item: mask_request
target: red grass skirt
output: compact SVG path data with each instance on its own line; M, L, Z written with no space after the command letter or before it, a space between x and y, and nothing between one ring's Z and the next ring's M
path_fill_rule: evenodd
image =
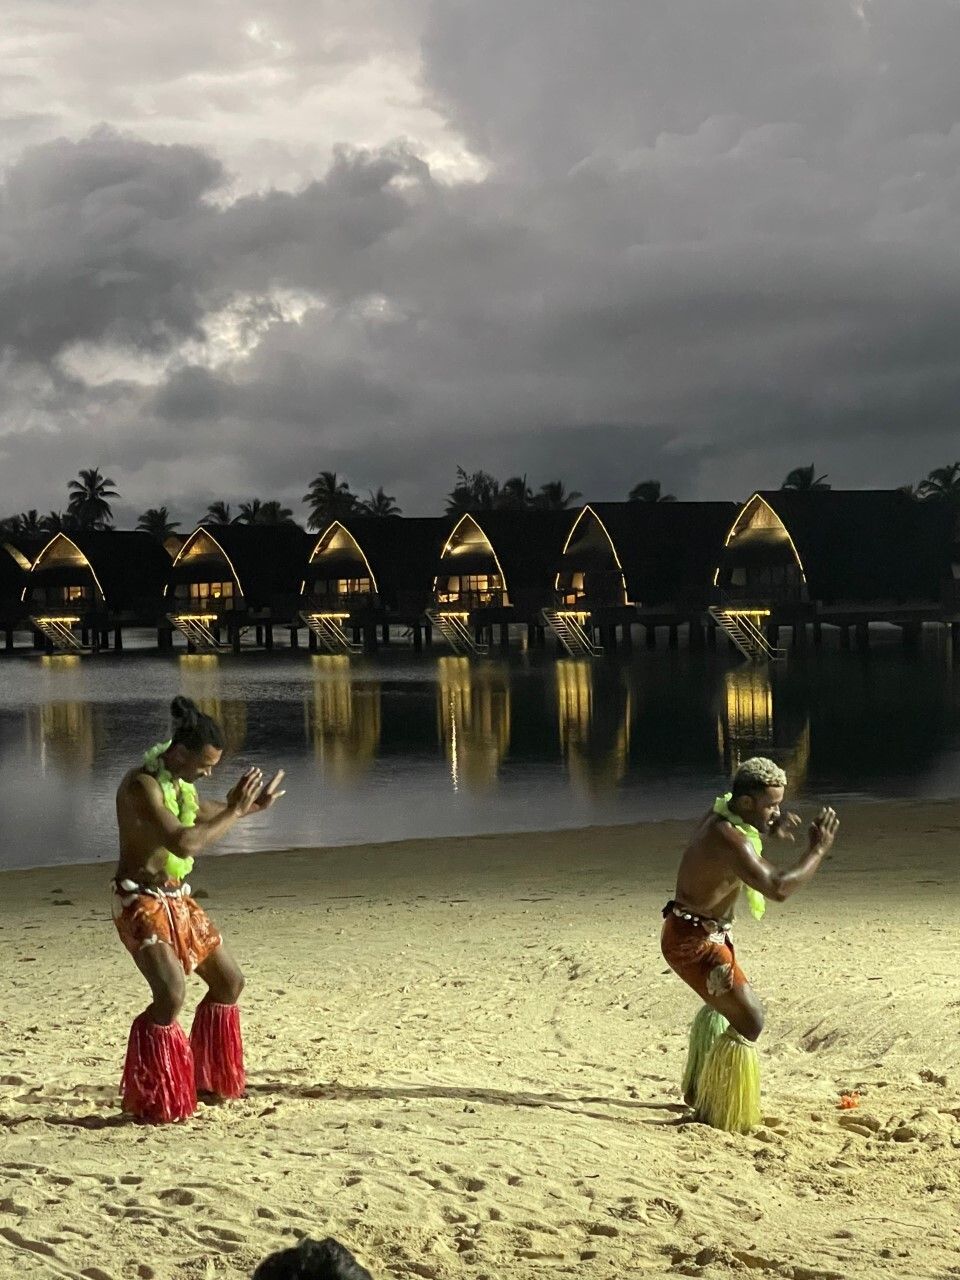
M190 1043L193 1053L196 1087L198 1091L219 1095L223 1098L234 1099L243 1096L246 1082L238 1005L216 1003L204 998L197 1007L190 1035Z
M167 1123L184 1119L192 1115L197 1106L193 1056L190 1044L181 1026L176 1022L166 1025L156 1024L145 1011L134 1020L129 1037L121 1084L123 1110L138 1119L153 1123Z

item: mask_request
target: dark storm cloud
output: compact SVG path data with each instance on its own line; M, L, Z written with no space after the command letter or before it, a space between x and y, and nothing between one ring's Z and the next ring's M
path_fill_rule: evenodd
M383 484L411 512L437 511L459 465L564 481L596 498L621 498L634 481L655 475L682 497L738 497L813 459L839 485L899 485L952 458L960 377L960 268L954 255L960 212L960 97L954 87L960 9L934 0L922 12L891 0L754 4L750 2L589 5L489 0L485 5L433 4L422 25L424 93L484 157L482 180L441 181L410 141L343 150L296 191L259 190L232 200L230 170L201 145L161 145L107 130L22 151L7 172L0 197L0 339L5 355L0 421L4 508L35 491L31 505L52 506L51 460L65 473L101 460L136 510L163 500L184 508L206 496L279 496L294 506L318 469L338 469L361 490ZM325 59L360 57L356 27L330 53L298 39L297 6L283 6L291 81L305 84ZM193 59L236 61L207 28ZM374 5L366 13L382 48L392 20Z

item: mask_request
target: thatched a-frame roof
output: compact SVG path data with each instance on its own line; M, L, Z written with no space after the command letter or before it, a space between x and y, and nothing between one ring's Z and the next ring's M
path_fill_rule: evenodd
M724 539L737 513L736 504L725 502L602 502L588 504L607 530L623 567L629 600L643 607L702 607L708 596Z
M15 542L5 537L0 543L0 604L9 605L18 602L27 579L31 560Z
M446 546L453 538L462 520L472 520L490 544L501 568L511 603L518 604L523 600L533 602L541 597L543 606L551 603L555 577L564 545L580 509L554 511L524 510L478 511L448 519ZM475 552L465 552L444 560L435 567L435 572L453 575L481 571L486 566L490 551L479 543Z
M830 604L837 601L938 600L943 578L948 575L953 538L953 511L947 503L922 502L900 490L828 490L807 491L777 490L757 492L741 510L737 523L759 502L765 503L780 521L796 551L806 579L808 598ZM740 539L735 537L723 558L727 564L737 552ZM765 530L749 535L757 550L762 548ZM772 540L778 532L771 528L768 536Z
M322 560L318 558L339 527L347 532L369 567L381 606L389 610L413 608L420 611L427 606L437 564L450 523L442 518L353 516L333 521L316 536L310 554L310 564L306 577L306 589L309 594L311 581L320 574L326 578L356 576L356 554L349 546L340 551L323 551Z
M146 532L109 530L67 534L59 533L52 536L35 560L28 578L28 586L59 586L82 582L90 572L99 595L108 611L119 612L149 600L160 601L170 566L169 558L161 544Z
M199 526L189 534L172 566L167 563L167 575L172 589L177 583L208 580L213 564L222 563L236 584L237 594L243 597L249 608L267 607L281 600L292 600L298 595L308 557L315 539L295 524L277 525L208 524Z

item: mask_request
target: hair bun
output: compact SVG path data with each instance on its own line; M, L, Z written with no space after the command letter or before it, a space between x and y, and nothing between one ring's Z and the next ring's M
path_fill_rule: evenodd
M170 707L170 712L173 723L179 728L190 728L197 723L199 716L199 709L191 699L179 695L173 698Z

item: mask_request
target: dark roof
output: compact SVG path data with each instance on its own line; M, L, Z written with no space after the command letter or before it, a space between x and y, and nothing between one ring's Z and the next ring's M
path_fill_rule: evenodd
M0 542L0 600L8 602L18 599L27 579L27 572L11 552L11 539L5 538ZM15 548L23 554L20 547Z
M589 504L604 524L615 546L623 567L630 600L642 605L657 605L698 596L710 587L727 535L737 515L738 506L731 502L620 502Z
M765 490L759 494L779 516L795 544L804 569L810 598L825 600L935 599L939 596L941 578L949 572L953 511L946 503L922 502L899 490L830 490L817 491Z
M133 600L161 596L169 572L170 560L162 545L146 532L109 530L60 535L76 546L88 562L104 594L105 603L112 608L122 608ZM64 575L65 566L57 565L50 568L51 574ZM35 563L32 573L42 575L45 571L43 564L38 569Z
M469 513L489 540L502 567L508 593L524 590L551 590L565 542L581 508L565 510L478 511ZM447 517L446 537L450 536L462 517ZM463 568L469 567L464 560Z
M316 539L294 524L278 525L205 524L192 531L190 538L201 530L210 536L221 547L236 571L244 599L254 606L277 597L291 596L298 593L308 558ZM170 575L169 557L166 572ZM172 581L178 575L174 571Z
M398 591L429 593L443 545L449 531L449 521L443 518L423 518L396 516L379 517L354 516L337 520L354 538L369 562L381 596L391 601ZM312 537L310 554L327 530L328 526Z

